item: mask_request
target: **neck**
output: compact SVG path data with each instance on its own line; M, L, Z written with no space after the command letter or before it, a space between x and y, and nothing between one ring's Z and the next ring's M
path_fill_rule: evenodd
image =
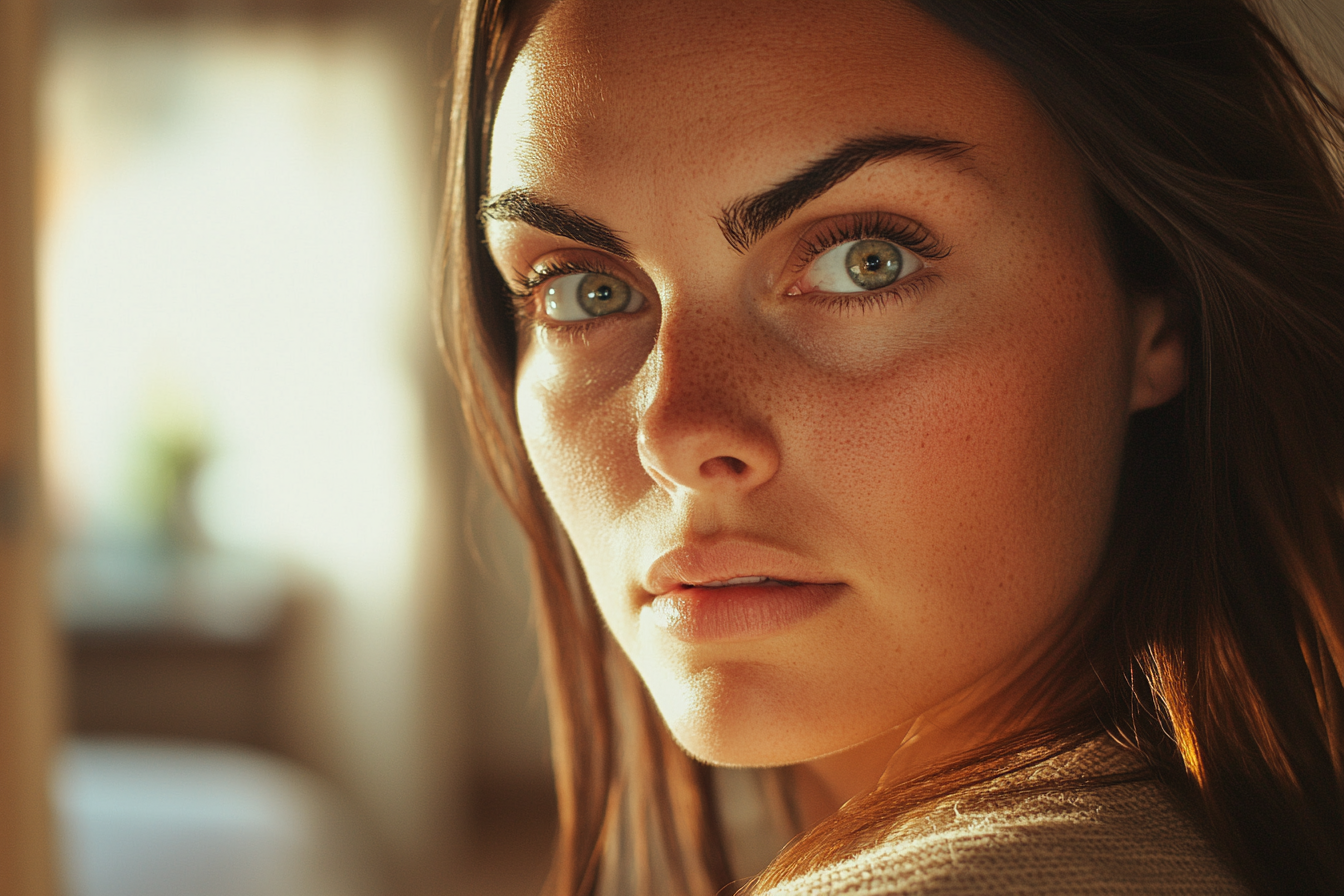
M1052 719L1062 718L1086 702L1087 692L1083 688L1043 687L1043 682L1086 681L1084 676L1068 675L1058 662L1043 670L1038 656L1031 661L1012 664L1008 669L999 668L947 700L913 718L857 746L800 764L794 768L799 810L806 828L836 812L846 802L880 787L895 786L919 776L958 755L968 753Z

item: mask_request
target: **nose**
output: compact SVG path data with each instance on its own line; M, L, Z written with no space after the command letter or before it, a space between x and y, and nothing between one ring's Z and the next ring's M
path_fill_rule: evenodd
M721 320L664 319L656 344L640 374L637 440L640 460L649 476L672 495L680 491L740 495L747 493L772 479L779 467L779 449L766 408L769 386L766 367L731 323Z

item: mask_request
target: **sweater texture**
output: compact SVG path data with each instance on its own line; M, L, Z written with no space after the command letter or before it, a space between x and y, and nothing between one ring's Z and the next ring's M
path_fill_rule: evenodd
M882 843L836 863L813 871L769 890L766 896L888 896L892 894L934 894L950 896L977 894L1030 894L1034 896L1176 894L1184 896L1245 895L1252 893L1217 855L1209 841L1158 782L1147 779L1123 783L1078 787L1077 780L1140 771L1141 762L1108 740L1101 739L937 802L930 809L900 823Z

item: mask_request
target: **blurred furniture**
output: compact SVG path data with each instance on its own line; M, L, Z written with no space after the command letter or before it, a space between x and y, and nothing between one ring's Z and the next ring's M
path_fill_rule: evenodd
M303 648L312 638L313 604L293 573L263 558L122 542L77 546L60 553L53 579L66 630L68 715L72 737L65 746L54 782L69 896L379 896L386 892L369 828L328 781L302 765L303 679L314 664Z
M213 552L173 552L142 544L111 543L76 546L59 555L54 582L66 632L68 728L73 734L164 737L220 741L267 749L305 762L302 726L319 697L310 682L320 674L311 644L316 640L315 599L296 576L278 564L259 557Z
M87 735L139 735L221 741L280 751L277 716L281 710L274 688L285 638L280 626L255 640L224 640L186 631L130 632L74 632L68 638L69 717L72 732Z

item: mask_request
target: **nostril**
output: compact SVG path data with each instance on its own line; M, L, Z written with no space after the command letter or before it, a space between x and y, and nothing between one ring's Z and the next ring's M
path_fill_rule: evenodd
M702 475L709 477L725 474L734 477L740 477L747 469L747 464L739 458L728 456L716 456L702 463L701 468Z

